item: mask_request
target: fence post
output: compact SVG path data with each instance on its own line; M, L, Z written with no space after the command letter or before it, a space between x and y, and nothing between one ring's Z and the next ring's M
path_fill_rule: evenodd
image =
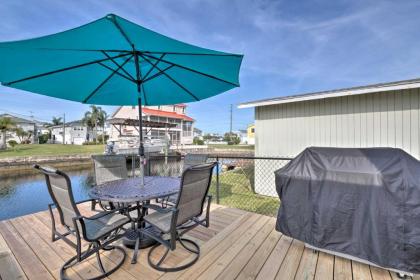
M216 156L216 164L217 162L216 169L216 203L219 204L220 204L220 195L219 190L220 192L219 175L219 158L220 157Z

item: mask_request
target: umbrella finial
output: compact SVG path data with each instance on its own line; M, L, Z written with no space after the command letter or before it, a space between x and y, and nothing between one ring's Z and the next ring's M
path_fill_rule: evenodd
M115 19L116 15L111 13L107 15L106 14L106 18L107 18L111 20Z

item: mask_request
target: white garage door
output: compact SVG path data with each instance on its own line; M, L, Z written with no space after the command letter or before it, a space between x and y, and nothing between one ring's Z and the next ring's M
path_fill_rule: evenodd
M86 140L82 137L77 137L73 138L73 143L76 145L82 145L85 141Z

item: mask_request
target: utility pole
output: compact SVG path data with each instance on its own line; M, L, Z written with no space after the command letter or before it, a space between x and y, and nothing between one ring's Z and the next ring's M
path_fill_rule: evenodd
M230 131L229 138L231 142L232 140L232 131L233 115L233 106L234 105L230 104Z
M65 112L63 115L63 145L65 145L65 121L66 123L65 116Z

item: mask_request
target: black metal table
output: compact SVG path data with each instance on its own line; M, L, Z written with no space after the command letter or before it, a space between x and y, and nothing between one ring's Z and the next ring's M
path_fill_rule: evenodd
M112 181L94 187L88 192L91 198L103 201L108 201L117 204L121 204L121 203L130 205L135 204L137 205L137 218L133 224L132 230L127 232L126 238L124 240L125 247L134 248L132 263L136 263L138 250L140 248L144 248L154 244L154 241L142 235L138 230L140 228L146 226L143 220L143 218L146 213L146 209L142 207L143 204L148 202L153 199L165 197L178 193L180 185L180 178L174 177L152 176L146 176L144 179L144 186L141 186L141 182L142 178L137 177Z

